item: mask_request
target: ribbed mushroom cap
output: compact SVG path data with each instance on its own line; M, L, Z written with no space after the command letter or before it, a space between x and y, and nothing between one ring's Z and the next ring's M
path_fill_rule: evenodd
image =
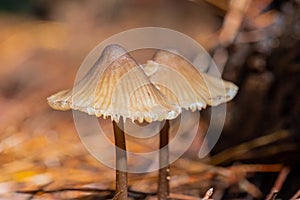
M151 82L155 84L160 91L167 96L170 91L176 96L180 106L186 109L190 109L193 111L200 110L208 105L215 106L230 100L237 94L238 87L232 83L209 75L204 73L200 73L195 67L180 56L174 53L162 50L160 50L154 55L153 61L149 61L144 67L144 71L149 77Z
M85 75L83 79L76 84L73 89L61 91L51 96L47 99L50 106L55 109L60 110L67 110L72 109L81 111L98 117L103 116L104 118L109 117L118 122L121 115L124 120L127 118L141 122L144 120L148 122L167 119L174 119L181 111L177 103L168 99L152 84L143 70L125 51L120 45L108 45L103 51L101 56L89 72ZM173 96L171 100L177 100Z

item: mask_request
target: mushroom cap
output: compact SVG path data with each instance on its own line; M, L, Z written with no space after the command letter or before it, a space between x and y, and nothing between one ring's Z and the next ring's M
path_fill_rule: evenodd
M142 68L126 52L120 45L109 45L103 50L102 54L91 69L87 73L72 89L61 91L47 98L49 105L53 108L59 110L78 110L98 117L103 116L104 118L109 117L113 120L118 122L120 117L127 118L141 122L145 121L149 122L167 119L174 119L182 110L175 101L174 103L174 97L168 99L152 84Z
M200 72L191 64L179 55L163 50L159 50L154 56L152 61L148 61L144 68L145 73L161 92L166 95L171 91L177 99L176 99L179 103L180 107L194 111L196 110L200 110L208 105L215 106L231 100L236 94L238 90L238 87L232 83Z

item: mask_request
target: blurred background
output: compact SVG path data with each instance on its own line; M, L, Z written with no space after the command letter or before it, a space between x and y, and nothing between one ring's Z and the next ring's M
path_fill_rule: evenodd
M197 154L208 123L210 109L203 111L204 120L200 122L197 139L186 154L172 167L171 192L200 198L212 186L215 190L213 199L289 199L300 189L300 136L299 132L300 128L300 4L300 0L159 0L154 1L146 0L88 0L84 1L72 0L51 1L47 0L1 0L0 5L0 169L0 199L78 199L83 199L95 195L99 198L102 194L86 193L78 191L67 192L62 189L87 187L104 188L114 188L114 171L106 167L89 155L80 142L75 129L71 112L52 111L47 104L46 97L62 89L71 88L80 64L86 56L97 44L114 34L133 28L151 26L168 28L182 32L199 42L212 56L224 78L239 86L239 92L235 99L227 104L227 113L225 126L220 139L209 156L202 161L198 159ZM156 172L147 174L131 174L129 183L132 189L147 192L156 190ZM39 191L28 194L14 193L20 191L34 190ZM143 199L156 199L150 194ZM50 192L61 188L60 192ZM103 124L110 126L104 119Z

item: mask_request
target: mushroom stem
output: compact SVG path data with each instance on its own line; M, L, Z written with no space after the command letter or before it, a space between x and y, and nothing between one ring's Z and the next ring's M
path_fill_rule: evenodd
M113 126L115 143L116 147L116 199L119 200L127 200L128 193L127 188L128 190L127 175L127 163L126 146L124 130L124 125L122 117L119 122L120 123L115 123L117 122L113 121Z
M161 200L167 200L169 195L169 182L170 178L169 173L170 170L169 165L169 149L168 145L169 139L169 120L166 120L164 125L160 132L160 143L159 160L159 164L160 170L159 168L158 187L158 199Z

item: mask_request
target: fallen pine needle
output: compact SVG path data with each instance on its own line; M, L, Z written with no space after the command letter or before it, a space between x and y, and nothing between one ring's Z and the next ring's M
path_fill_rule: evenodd
M188 200L202 200L202 199L198 197L190 196L182 194L170 193L169 197L172 199Z
M216 165L220 164L238 156L242 155L252 149L266 145L272 143L289 136L289 132L288 132L284 130L281 130L274 133L260 137L250 141L241 144L231 148L229 148L211 157L211 164Z
M291 199L292 200L296 200L300 198L300 188L293 196Z
M201 200L209 200L210 198L213 194L213 188L210 188L205 194L204 198Z
M290 171L291 170L287 167L284 167L280 172L269 194L267 195L266 200L271 200L275 199L275 198L277 194L281 189L284 182L285 182L286 178Z

